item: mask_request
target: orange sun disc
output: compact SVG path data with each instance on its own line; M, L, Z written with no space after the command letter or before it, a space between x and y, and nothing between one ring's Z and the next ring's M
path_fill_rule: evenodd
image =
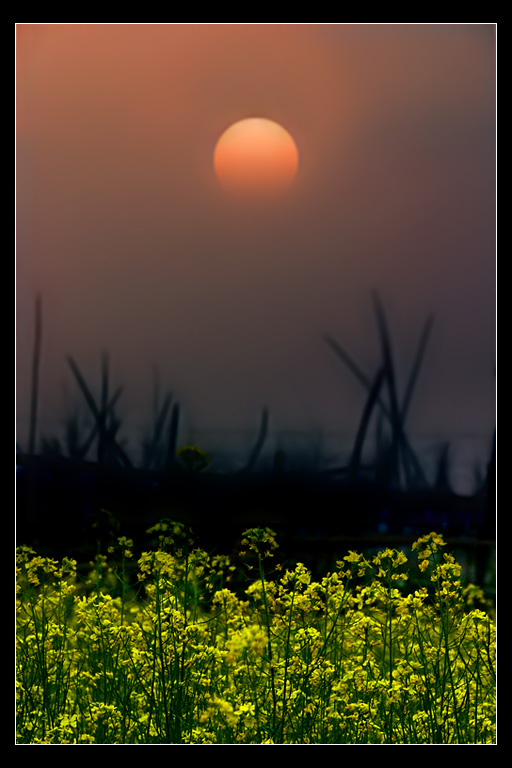
M221 185L231 193L252 197L263 197L284 191L293 181L298 171L299 159L298 149L292 136L279 124L271 120L263 118L248 118L235 123L225 130L216 143L213 160L214 170Z

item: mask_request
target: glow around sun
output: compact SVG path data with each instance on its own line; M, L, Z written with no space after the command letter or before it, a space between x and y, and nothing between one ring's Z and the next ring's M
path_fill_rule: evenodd
M260 198L272 196L284 192L292 183L296 177L299 165L299 155L296 143L290 134L283 126L267 118L255 117L241 120L233 124L222 133L215 147L213 159L214 170L218 180L224 189L237 196Z

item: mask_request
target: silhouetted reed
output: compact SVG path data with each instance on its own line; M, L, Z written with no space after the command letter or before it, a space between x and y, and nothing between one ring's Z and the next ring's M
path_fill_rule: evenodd
M262 412L259 433L256 442L250 455L247 463L240 472L242 473L249 473L254 469L265 443L268 434L269 416L268 409L264 408Z
M172 401L172 394L166 394L162 407L156 414L152 435L149 441L145 442L143 448L143 466L148 469L152 469L158 460L159 451L161 447L161 442L164 432L165 424Z
M101 406L98 407L89 387L73 358L68 355L67 360L88 406L95 421L95 432L98 437L98 449L97 458L100 465L104 463L111 455L127 468L132 468L132 463L115 438L121 422L114 417L114 407L123 389L119 387L109 401L108 394L109 390L108 381L108 359L105 354L102 359L102 387Z
M453 493L449 483L450 470L448 445L439 454L436 476L430 482L406 434L406 422L432 330L433 315L426 317L401 397L398 387L390 332L381 298L375 292L372 297L381 357L374 375L368 375L338 341L325 333L324 340L366 391L366 398L347 463L331 469L294 464L294 457L279 447L267 463L261 460L270 434L269 408L262 409L258 431L241 470L225 474L205 465L201 471L191 472L180 458L180 428L181 406L168 391L161 397L158 370L154 370L152 424L142 444L140 460L130 458L120 435L121 423L116 411L123 388L112 388L108 354L101 356L99 395L96 399L76 360L69 354L66 361L92 418L92 426L82 435L76 411L66 424L64 449L56 439L42 439L43 456L37 456L36 443L42 327L41 299L37 297L36 308L28 455L21 451L17 461L24 472L21 489L22 536L30 535L40 509L49 510L54 505L56 519L67 515L66 525L74 514L86 527L103 510L136 523L142 530L151 519L176 508L195 525L204 518L207 530L226 537L232 525L264 525L268 516L285 531L299 530L323 536L368 534L384 524L393 536L407 528L421 532L430 515L460 534L467 522L470 530L486 532L485 539L493 537L493 470L496 461L492 454L482 491L465 500ZM366 450L373 420L375 424L373 458L368 460ZM42 522L33 529L51 536L49 524ZM31 471L35 480L29 493L26 489ZM76 503L82 512L72 509Z
M351 480L356 481L365 438L368 430L369 422L375 407L378 406L389 422L392 435L386 449L390 485L402 487L402 475L404 475L406 488L427 488L428 484L424 471L406 435L405 428L405 421L424 356L434 317L429 316L421 335L417 351L408 380L402 405L399 402L391 341L385 312L379 295L374 291L373 302L379 335L382 357L381 365L374 380L367 376L341 345L329 335L324 334L324 340L368 391L368 396L354 446L349 473ZM385 383L389 402L386 402L381 394ZM380 447L383 444L381 434Z
M172 409L171 418L168 435L168 444L166 462L166 470L169 472L175 468L176 464L176 455L178 443L178 438L180 415L180 407L179 403L175 403Z

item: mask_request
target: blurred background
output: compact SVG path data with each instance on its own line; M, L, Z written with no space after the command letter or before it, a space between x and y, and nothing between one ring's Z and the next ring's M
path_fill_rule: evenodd
M16 386L18 471L27 469L20 456L60 456L98 463L98 433L120 464L120 450L132 467L146 467L159 423L161 463L173 448L193 442L212 460L200 476L246 469L274 472L276 464L295 472L331 472L351 464L359 434L366 465L406 431L409 450L421 464L421 489L445 486L458 496L473 497L488 487L495 428L495 319L496 245L495 236L496 32L494 24L340 25L18 24L16 30L17 81ZM275 205L243 206L223 196L211 166L215 142L230 123L247 116L264 116L281 123L293 135L300 152L299 173L291 194ZM393 397L401 404L391 421L377 403L382 395L393 412ZM400 411L417 370L406 416ZM404 489L404 469L394 485ZM372 425L362 429L366 408ZM386 525L380 513L371 526ZM154 453L151 468L161 468Z

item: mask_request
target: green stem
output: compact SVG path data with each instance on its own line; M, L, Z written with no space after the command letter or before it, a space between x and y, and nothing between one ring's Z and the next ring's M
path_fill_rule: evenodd
M277 701L275 686L275 673L273 661L271 636L270 625L270 617L268 603L265 586L265 579L263 566L261 556L258 555L259 572L262 585L262 589L264 604L266 627L268 642L268 654L270 671L271 687L273 704L272 721L272 733L275 733L276 727Z
M156 602L158 653L160 664L161 685L162 697L162 705L164 712L166 740L169 741L170 737L170 719L167 698L166 675L162 629L162 611L159 584L160 575L157 573L156 584Z
M282 717L280 730L281 732L281 741L284 741L284 726L286 715L286 694L289 659L289 653L291 630L292 619L294 600L296 588L296 580L294 580L290 606L285 651L285 656L284 679L283 686L282 709Z

